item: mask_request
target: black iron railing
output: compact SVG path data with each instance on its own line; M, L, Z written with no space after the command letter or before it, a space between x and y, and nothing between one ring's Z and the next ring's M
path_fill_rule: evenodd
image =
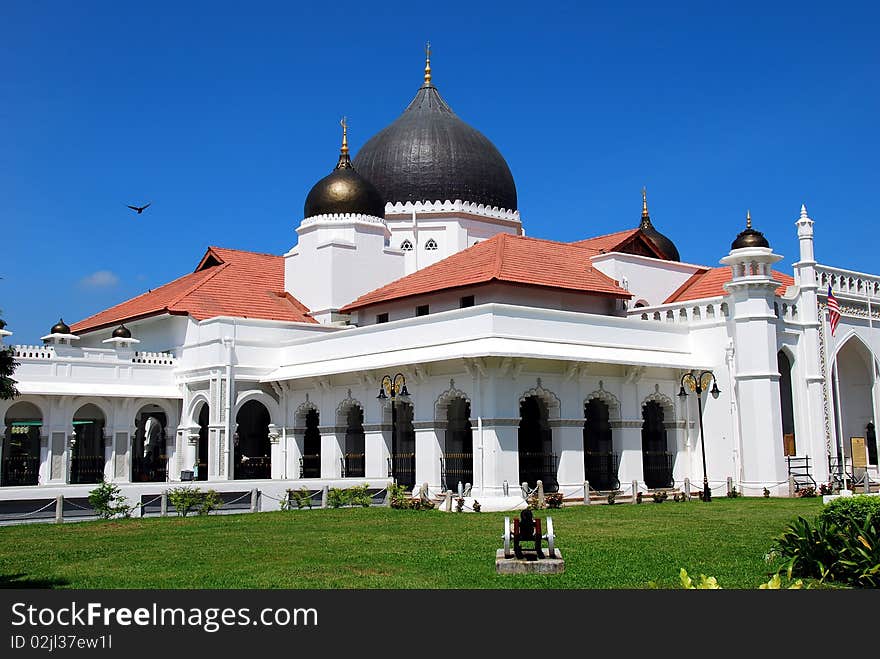
M802 488L816 488L817 484L811 473L811 461L809 456L800 457L794 456L786 456L787 467L789 476L792 477L795 486L795 490L799 490Z
M527 483L530 488L536 487L537 481L541 479L545 493L558 491L557 468L558 459L556 454L537 452L519 452L519 465L520 481Z
M672 453L660 451L643 451L643 467L645 484L649 489L666 488L672 487L674 483L673 478L673 471L674 457Z
M398 453L392 454L390 459L391 467L391 477L395 480L397 484L407 487L414 487L415 483L415 452L410 453Z
M473 483L473 453L447 453L440 457L441 465L441 483L444 490L456 488L459 481L464 485L468 483Z
M83 456L78 456L74 455L71 459L70 476L70 482L73 484L86 484L99 483L103 480L105 461L104 456L87 455Z
M321 474L321 463L320 454L305 454L300 459L300 478L320 478Z
M134 458L132 478L134 482L163 482L166 480L167 466L167 456L162 456L156 459L139 457Z
M365 477L365 454L361 453L357 454L353 453L347 453L341 458L342 468L342 477Z
M5 486L15 486L34 485L38 484L39 458L32 455L21 455L17 456L4 456L2 467L2 484Z
M586 480L588 480L592 488L598 490L616 490L621 486L618 477L619 459L619 455L611 452L591 452L587 451L584 455Z
M243 457L235 466L235 479L269 479L271 476L271 458L267 456Z

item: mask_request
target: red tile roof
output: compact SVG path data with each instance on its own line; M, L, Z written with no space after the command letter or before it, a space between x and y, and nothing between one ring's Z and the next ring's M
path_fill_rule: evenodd
M707 268L697 272L692 276L665 300L664 304L721 296L726 295L723 285L732 279L732 272L730 267L720 267L716 268ZM773 279L782 284L776 290L776 295L783 295L787 287L794 284L793 277L777 271L772 271Z
M619 287L614 280L592 267L590 259L596 251L571 244L505 234L498 234L441 261L365 294L339 310L345 313L382 302L459 287L487 283L493 281L541 287L564 289L622 298L631 298L630 293Z
M308 308L284 291L284 258L279 256L209 246L196 271L71 325L72 332L82 333L141 318L164 313L192 316L197 321L219 316L227 316L313 323L317 321L307 315Z
M636 228L627 230L590 238L572 243L575 245L593 250L597 253L603 253L619 251L625 251L627 246L637 243L651 252L655 254L657 258L665 258L653 242L646 237L640 228Z

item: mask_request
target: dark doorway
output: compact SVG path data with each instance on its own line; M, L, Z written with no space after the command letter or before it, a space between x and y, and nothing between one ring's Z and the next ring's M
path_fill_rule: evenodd
M667 433L664 423L664 410L661 404L654 401L643 404L643 423L642 432L643 464L645 484L650 489L673 487L672 471L673 465L673 456L668 450Z
M303 441L303 453L301 465L301 478L319 478L321 475L321 436L319 428L319 412L313 408L309 408L305 417L305 429Z
M444 490L449 489L457 490L459 481L463 485L473 482L473 448L472 429L470 419L470 403L464 398L453 398L447 405L445 444L441 473L442 486Z
M786 353L780 350L777 356L777 364L780 375L779 387L780 385L781 417L783 433L784 456L796 456L795 428L794 419L792 379L791 375L792 365Z
M536 487L537 481L542 480L545 492L554 492L558 489L556 457L552 452L552 430L549 424L549 415L546 403L537 396L530 396L520 401L520 419L518 436L519 477L521 482L526 482L530 488Z
M413 422L414 407L410 403L393 401L391 405L392 409L392 422L391 475L398 484L412 489L415 484L415 432Z
M344 443L343 468L343 477L365 477L365 434L363 426L363 409L358 405L353 405L346 411L346 427Z
M40 459L40 438L42 419L39 409L30 402L20 402L13 405L6 414L5 421L6 430L2 442L2 466L0 466L0 486L15 486L38 485Z
M268 479L271 475L271 444L269 438L270 415L265 406L256 400L249 400L240 409L236 416L237 432L234 441L234 479Z
M136 430L132 450L132 480L136 482L164 482L166 478L167 457L166 452L166 427L167 421L166 414L153 406L141 408L135 419Z
M597 398L592 398L585 404L584 411L585 420L583 432L585 476L593 488L599 490L617 490L620 484L617 476L618 468L618 456L613 451L612 431L609 418L609 408L605 402Z
M196 472L194 476L195 480L204 481L208 480L209 434L209 405L203 404L200 410L198 422L199 426L198 454L196 460L195 470Z
M878 451L876 431L873 423L869 422L866 427L866 442L868 454L868 464L876 466L878 463Z
M105 421L104 416L98 407L92 404L87 404L80 408L74 416L73 423L74 430L73 445L71 452L70 477L70 484L90 484L99 483L103 480L105 460L104 453L104 429Z

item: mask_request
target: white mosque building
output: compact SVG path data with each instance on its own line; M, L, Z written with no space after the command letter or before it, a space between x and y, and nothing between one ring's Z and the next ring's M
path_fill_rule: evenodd
M423 84L401 116L369 140L352 161L344 134L337 166L308 193L295 244L282 256L209 246L190 274L69 326L60 320L37 346L14 345L18 398L0 401L0 500L86 492L104 478L136 496L191 479L222 491L257 488L277 496L286 489L427 483L432 493L466 483L479 501L519 495L521 483L575 495L587 480L596 491L683 487L686 479L699 491L705 478L716 496L732 485L746 495L790 496L790 481L826 483L836 468L879 481L876 421L879 409L880 277L817 263L813 219L794 201L791 228L799 237L800 253L791 275L773 269L781 257L750 223L699 264L682 262L673 242L653 227L644 195L640 221L630 230L567 243L524 236L513 177L502 155L485 136L456 116L431 81L429 61ZM829 286L840 304L841 320L832 336L826 314ZM15 318L0 334L9 344Z

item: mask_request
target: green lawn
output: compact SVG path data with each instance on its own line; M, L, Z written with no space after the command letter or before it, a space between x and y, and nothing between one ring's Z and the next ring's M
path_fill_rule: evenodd
M401 511L384 508L293 511L186 518L162 518L0 527L0 587L119 588L586 588L646 588L652 580L660 587L677 587L679 571L683 566L692 575L713 575L724 588L754 588L767 580L770 570L763 558L773 539L798 515L813 517L821 508L821 499L721 498L707 504L698 501L565 507L561 510L538 511L539 518L551 514L566 565L564 575L497 576L494 571L495 550L500 547L504 516L518 513L443 513L436 511Z

